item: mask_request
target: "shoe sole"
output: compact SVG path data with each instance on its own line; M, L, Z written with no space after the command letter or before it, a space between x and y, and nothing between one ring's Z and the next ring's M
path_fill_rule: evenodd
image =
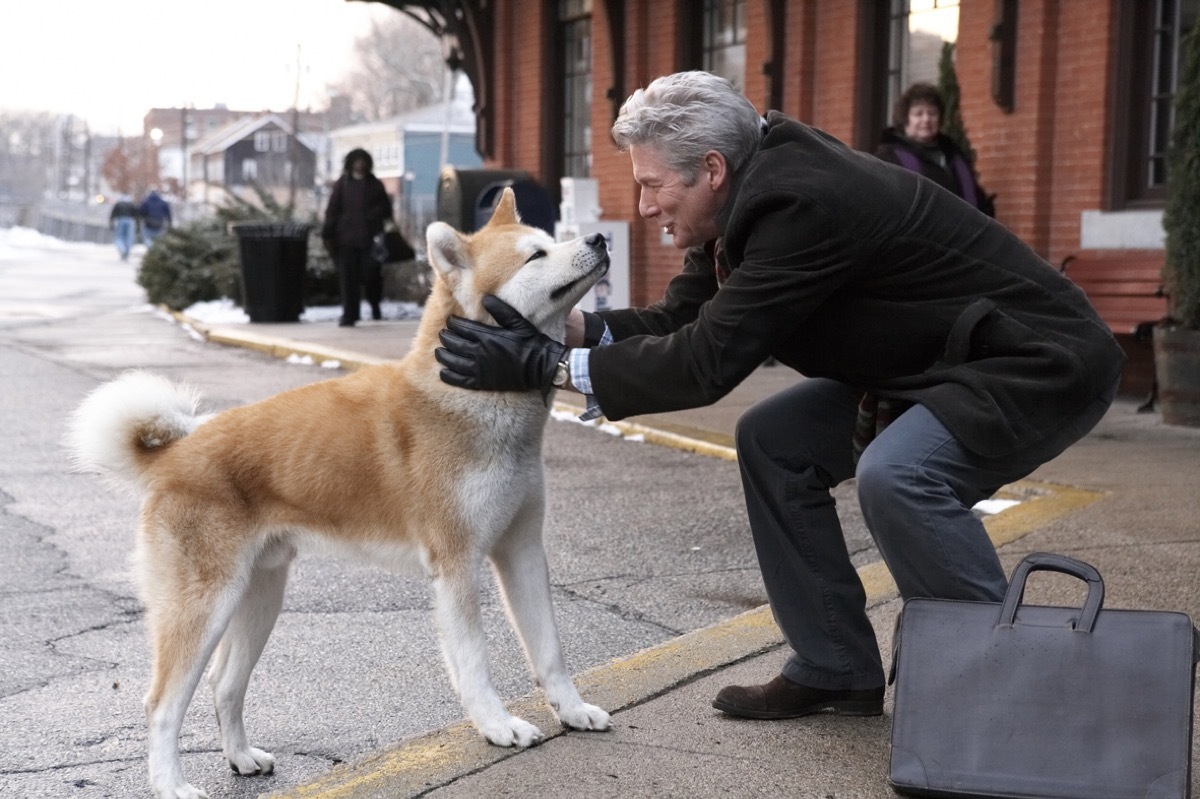
M836 701L811 705L799 710L782 711L774 710L758 710L732 705L714 699L711 704L715 708L729 715L745 718L764 720L774 720L796 718L823 713L830 713L843 716L858 717L880 716L883 712L882 701Z

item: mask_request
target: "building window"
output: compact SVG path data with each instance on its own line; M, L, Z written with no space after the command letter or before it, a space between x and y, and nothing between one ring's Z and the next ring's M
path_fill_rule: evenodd
M258 163L255 158L242 159L242 182L251 182L256 180L258 176Z
M745 90L746 34L745 0L705 0L704 7L702 54L703 69L727 79L740 90Z
M890 119L894 104L907 87L919 81L938 85L940 53L946 43L956 43L959 18L959 0L890 0L887 78L887 89L884 109L884 119Z
M1111 206L1115 209L1143 207L1161 207L1165 202L1167 180L1165 158L1170 140L1182 38L1194 28L1200 11L1200 0L1123 0L1117 29L1122 39L1118 45L1118 74L1117 99L1112 112L1113 141Z
M260 131L255 133L254 140L254 146L256 151L261 152L269 152L271 137L269 132L265 131Z
M872 152L878 145L881 131L890 125L894 104L906 88L916 82L938 83L941 51L945 43L956 43L959 14L959 0L889 0L882 2L859 0L860 22L857 45L860 79L855 106L854 147Z
M558 0L560 36L563 48L564 81L563 86L563 177L588 177L591 171L592 151L591 113L592 83L592 37L591 22L592 0Z
M272 149L276 152L286 152L288 149L288 136L287 132L277 131L271 134Z

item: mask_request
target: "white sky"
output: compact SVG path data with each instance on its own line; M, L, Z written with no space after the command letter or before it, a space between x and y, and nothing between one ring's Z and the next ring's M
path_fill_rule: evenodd
M380 3L337 0L13 0L0 0L0 108L72 113L86 119L94 133L140 134L144 115L152 107L211 107L219 102L237 110L289 109L296 89L297 49L300 45L300 107L323 108L327 105L326 85L340 79L352 62L354 40L368 29L370 20L400 13Z

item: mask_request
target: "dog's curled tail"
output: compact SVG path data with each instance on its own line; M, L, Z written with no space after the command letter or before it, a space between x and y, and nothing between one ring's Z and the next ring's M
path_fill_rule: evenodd
M91 391L69 419L65 442L76 471L97 471L126 483L141 484L143 473L155 454L190 433L209 417L198 415L199 395L194 389L174 383L161 376L142 371L131 371Z

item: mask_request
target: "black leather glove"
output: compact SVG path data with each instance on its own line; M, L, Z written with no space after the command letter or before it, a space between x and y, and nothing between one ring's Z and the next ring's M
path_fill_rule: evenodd
M445 367L440 373L441 380L449 385L476 390L499 391L525 391L538 389L545 398L551 391L558 364L564 359L567 347L542 333L511 306L493 295L486 295L483 300L484 307L500 324L500 328L453 316L438 336L443 346L435 350L435 359Z

